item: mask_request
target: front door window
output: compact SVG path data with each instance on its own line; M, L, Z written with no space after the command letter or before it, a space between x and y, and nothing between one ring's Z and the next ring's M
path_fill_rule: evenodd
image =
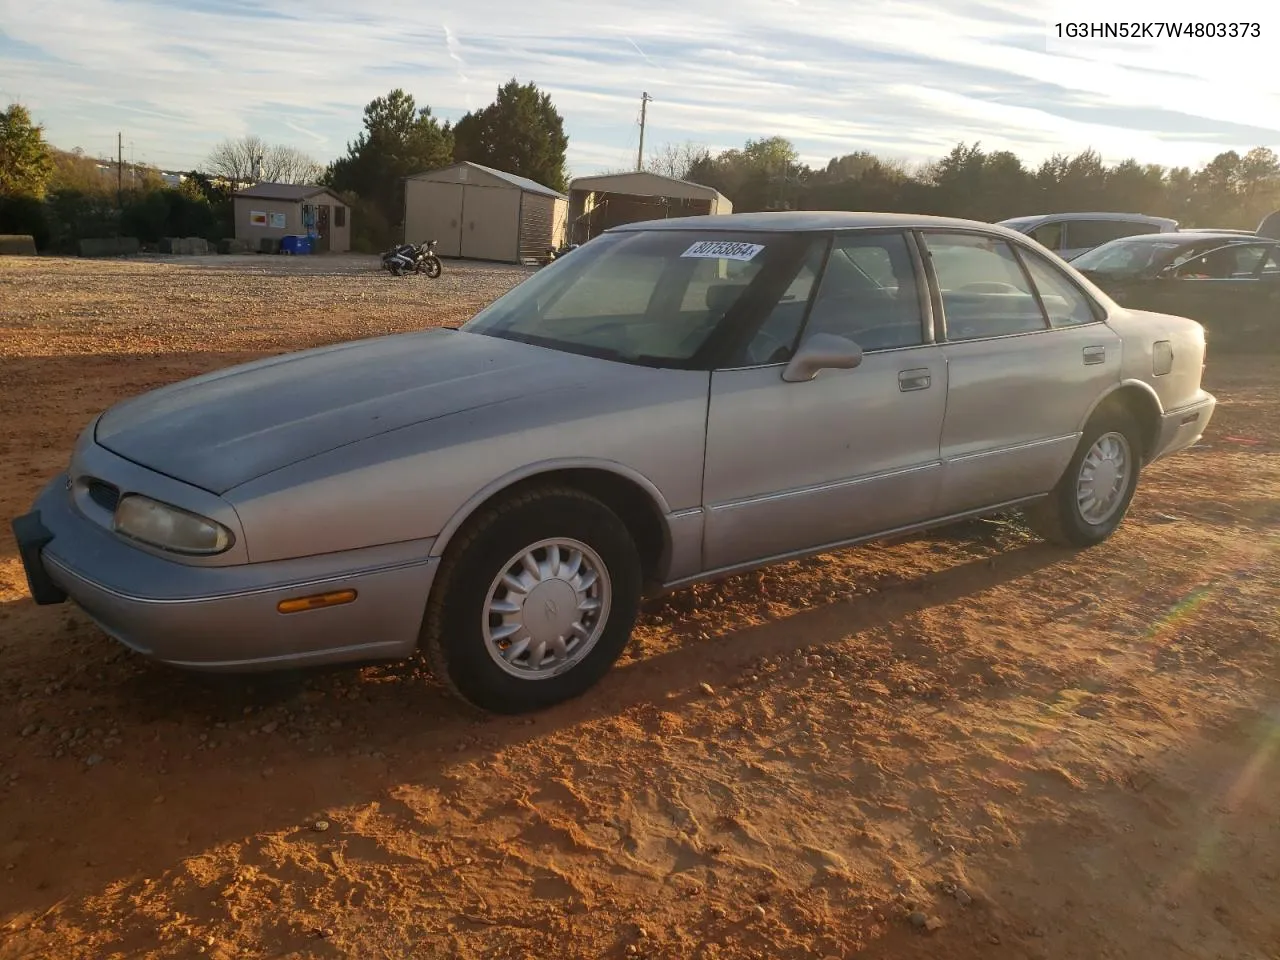
M919 283L905 234L867 232L837 238L832 247L803 335L804 340L818 333L835 334L856 342L865 351L892 349L919 345L925 342Z

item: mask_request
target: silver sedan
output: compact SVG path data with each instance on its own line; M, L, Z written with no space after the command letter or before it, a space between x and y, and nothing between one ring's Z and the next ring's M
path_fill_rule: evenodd
M1048 538L1082 548L1104 541L1122 522L1143 466L1198 441L1216 406L1201 386L1205 331L1188 318L1123 309L1057 257L1018 232L985 223L907 215L783 213L681 218L616 227L533 275L461 326L334 345L237 366L156 390L108 409L83 430L66 471L53 479L14 526L33 596L42 605L74 600L108 633L141 654L187 668L231 671L406 657L420 650L451 689L474 705L501 713L532 710L581 694L609 669L628 640L642 595L762 565L1016 507Z

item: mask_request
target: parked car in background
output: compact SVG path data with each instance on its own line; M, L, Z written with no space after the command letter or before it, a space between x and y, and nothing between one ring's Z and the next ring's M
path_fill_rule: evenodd
M1137 235L1174 232L1179 228L1178 220L1137 214L1105 212L1089 213L1065 213L1020 217L1002 221L998 224L1025 234L1066 260L1072 260L1086 251L1118 238Z
M993 512L1020 509L1047 539L1081 548L1104 542L1122 522L1145 465L1196 443L1217 403L1201 386L1205 330L1193 320L1124 309L1082 275L1014 230L970 221L911 215L795 212L684 217L616 226L530 276L463 325L322 347L224 369L126 400L97 417L82 431L67 467L13 526L31 592L40 605L73 600L112 636L148 657L196 670L252 670L409 656L420 649L444 685L474 705L503 713L537 709L585 692L608 670L628 642L642 594Z
M1210 344L1254 350L1266 345L1280 345L1280 241L1235 232L1183 231L1173 234L1122 238L1088 252L1075 259L1072 265L1121 304L1129 308L1174 313L1196 319L1205 326Z

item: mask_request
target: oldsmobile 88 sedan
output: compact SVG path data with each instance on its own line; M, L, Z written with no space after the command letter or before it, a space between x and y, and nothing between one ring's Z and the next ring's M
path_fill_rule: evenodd
M643 595L783 560L990 513L1020 509L1046 538L1081 549L1104 541L1123 520L1143 467L1197 442L1216 406L1201 386L1206 335L1195 320L1123 308L1063 261L1017 231L979 222L905 215L801 212L679 218L617 226L535 273L461 326L348 342L236 366L125 400L86 425L67 467L14 524L33 597L43 605L72 600L109 634L143 655L185 668L232 671L405 657L421 650L437 675L467 702L498 713L535 710L585 692L612 666L628 639Z

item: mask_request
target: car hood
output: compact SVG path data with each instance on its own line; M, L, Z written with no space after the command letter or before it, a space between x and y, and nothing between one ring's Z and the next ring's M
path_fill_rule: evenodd
M109 409L96 423L95 442L122 457L179 480L219 494L235 486L308 457L402 427L566 386L606 380L614 363L461 331L438 329L301 351L233 367L154 390Z

